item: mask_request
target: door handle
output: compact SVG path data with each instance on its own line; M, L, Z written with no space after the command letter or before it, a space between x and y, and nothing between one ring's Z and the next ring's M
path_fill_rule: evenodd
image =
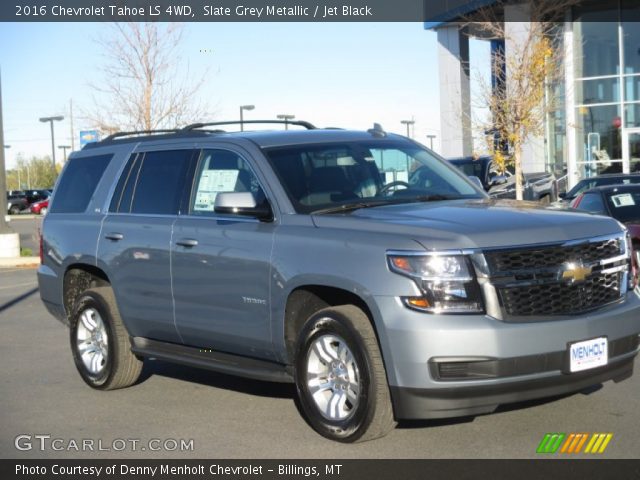
M198 241L194 239L186 238L185 239L181 239L176 242L176 244L185 247L189 248L194 247L198 245Z
M119 241L123 239L124 237L124 235L120 233L114 232L113 232L105 235L105 238L111 240L115 241Z

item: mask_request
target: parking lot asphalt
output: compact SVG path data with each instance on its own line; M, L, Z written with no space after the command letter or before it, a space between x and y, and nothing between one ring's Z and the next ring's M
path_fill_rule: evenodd
M614 436L601 458L639 458L640 451L640 373L620 384L609 382L598 388L565 397L503 407L495 414L454 420L403 422L385 438L360 444L348 445L331 442L316 434L302 419L293 400L295 392L293 386L252 381L156 361L146 361L142 382L130 388L108 392L94 391L84 384L75 369L70 352L67 329L46 312L39 300L35 269L0 269L0 317L1 413L0 457L17 459L36 458L151 458L298 458L326 460L352 458L535 458L537 447L546 432L611 432ZM163 444L170 450L151 451L146 447L152 439L193 441L190 451L173 450L174 443ZM94 450L78 451L72 446L88 439L93 441ZM14 444L20 435L25 435L18 442L24 450L18 450ZM63 450L51 449L52 439L59 439L55 446ZM594 458L582 453L571 458ZM35 435L51 436L40 441Z

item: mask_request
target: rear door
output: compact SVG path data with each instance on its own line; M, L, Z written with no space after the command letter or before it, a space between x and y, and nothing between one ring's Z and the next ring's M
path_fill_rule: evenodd
M121 314L133 336L140 336L170 342L178 342L179 338L175 327L172 298L170 268L170 248L173 226L181 209L186 203L189 190L187 185L194 159L194 150L188 148L167 150L158 148L134 152L123 171L112 198L108 214L103 221L98 249L98 258L105 262L115 293Z
M270 325L270 300L269 296L270 260L275 224L237 215L223 215L214 213L215 196L221 192L252 192L258 202L266 201L265 193L248 160L248 156L240 151L227 147L206 149L201 152L195 176L189 208L175 223L172 245L172 266L176 321L179 333L185 343L194 346L259 358L273 359Z

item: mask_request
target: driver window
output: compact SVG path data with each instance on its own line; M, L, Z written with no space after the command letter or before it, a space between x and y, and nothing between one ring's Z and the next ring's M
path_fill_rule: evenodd
M191 214L198 215L212 215L214 211L215 200L218 193L227 192L252 192L258 204L265 200L265 195L250 167L246 160L234 152L215 149L217 150L206 150L202 152L194 185L194 191L191 203Z

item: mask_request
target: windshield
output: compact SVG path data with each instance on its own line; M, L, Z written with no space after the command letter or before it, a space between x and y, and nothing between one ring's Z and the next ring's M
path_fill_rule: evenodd
M636 222L640 222L640 189L636 189L628 191L617 191L618 189L615 191L606 195L606 200L613 217L623 223Z
M382 204L416 202L432 200L471 198L484 198L485 194L468 181L465 176L436 156L414 144L400 141L379 141L335 143L266 149L265 153L286 191L297 213L308 213L357 204L358 208Z

